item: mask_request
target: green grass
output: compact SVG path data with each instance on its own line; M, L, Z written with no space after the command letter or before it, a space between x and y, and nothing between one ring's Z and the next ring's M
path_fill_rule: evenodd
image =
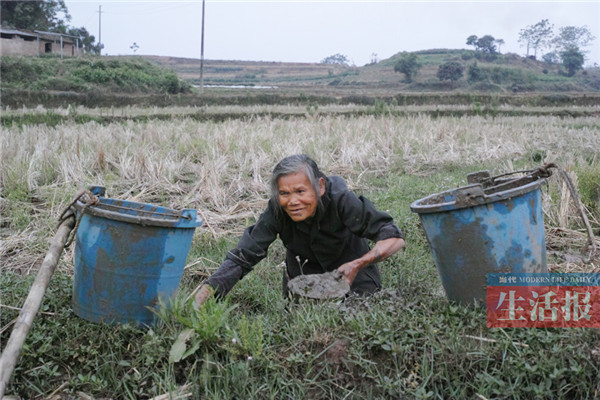
M485 309L456 305L447 301L419 219L408 207L418 198L466 184L466 173L488 168L493 174L535 167L551 159L576 174L582 199L589 208L598 202L598 117L514 117L510 116L432 117L418 113L402 118L389 112L404 106L380 102L371 105L374 115L357 117L330 115L331 106L312 107L307 100L295 109L294 119L252 117L256 109L233 108L227 111L248 117L206 122L187 117L188 112L210 113L216 110L163 110L172 120L76 123L74 116L151 116L157 109L39 110L41 117L63 116L68 119L55 125L2 126L1 210L0 341L6 344L14 318L30 287L34 273L46 252L56 219L78 189L91 184L106 185L108 197L125 198L177 208L197 208L207 223L196 231L178 295L169 309L158 310L159 320L154 327L97 325L74 316L71 303L73 251L64 252L6 393L26 398L46 398L56 391L63 398L76 398L80 392L96 398L152 398L180 388L194 398L219 399L402 399L407 398L464 399L570 399L598 398L600 368L598 331L590 329L487 329ZM259 215L267 195L265 182L275 161L293 151L311 152L326 172L344 176L355 191L368 197L379 209L388 210L407 237L407 249L381 264L384 290L375 297L338 302L288 302L281 297L283 246L275 242L266 258L230 292L227 298L198 311L186 300L194 288L217 267L244 229ZM544 188L545 220L552 225L561 195L557 179ZM470 105L479 98L465 96Z
M598 334L592 329L487 329L485 309L475 306L465 307L448 302L444 295L425 239L415 215L408 208L409 203L422 195L464 183L464 174L481 166L473 165L450 168L446 172L424 177L399 174L388 177L371 177L361 192L394 215L409 239L406 251L381 264L385 291L368 299L351 298L343 302L308 302L290 303L282 299L280 293L282 249L276 249L221 302L212 301L200 311L184 300L197 282L190 271L186 272L180 293L169 310L161 308L159 323L150 329L131 325L115 326L89 323L75 316L71 309L71 277L58 272L53 279L41 310L30 333L7 392L27 398L48 395L64 383L63 394L82 392L97 397L136 399L160 395L183 385L196 398L224 399L347 398L363 399L418 398L471 399L479 395L492 399L580 399L597 397L599 368L598 357L591 352L598 344ZM14 274L2 273L2 304L18 307L33 279ZM195 238L191 256L200 255L218 262L234 241L233 237L217 240L203 233ZM1 325L5 326L17 315L15 310L2 310ZM467 335L494 340L490 342L473 339ZM3 343L8 334L2 333Z
M600 220L600 160L596 159L596 157L592 157L587 164L580 165L575 171L579 181L579 193L582 202L597 220Z

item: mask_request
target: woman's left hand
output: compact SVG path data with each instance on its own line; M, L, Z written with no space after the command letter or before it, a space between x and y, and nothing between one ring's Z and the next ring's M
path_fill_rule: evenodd
M394 254L405 246L405 241L401 238L389 238L376 242L374 247L371 250L361 257L355 260L346 263L338 267L337 271L341 273L348 283L351 285L360 269L376 262L382 261Z

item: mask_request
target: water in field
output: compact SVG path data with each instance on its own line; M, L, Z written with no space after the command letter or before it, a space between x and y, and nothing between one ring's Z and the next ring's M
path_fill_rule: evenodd
M241 89L278 89L278 87L276 86L271 86L251 85L204 85L205 88L220 88ZM199 85L192 85L195 87L199 87Z

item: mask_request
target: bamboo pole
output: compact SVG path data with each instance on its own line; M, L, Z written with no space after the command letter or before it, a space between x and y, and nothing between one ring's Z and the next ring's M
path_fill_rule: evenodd
M42 300L51 278L54 272L66 242L75 225L75 219L73 215L63 220L59 226L56 233L51 241L51 245L44 259L19 315L6 346L0 358L0 399L2 399L6 388L15 366L29 330L41 304Z

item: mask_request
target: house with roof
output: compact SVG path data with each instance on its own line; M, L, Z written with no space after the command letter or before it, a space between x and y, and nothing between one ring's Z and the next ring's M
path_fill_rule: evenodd
M27 55L31 56L50 55L54 55L62 57L69 57L78 56L83 53L80 45L81 41L79 37L60 33L37 31L32 31L0 27L0 55Z

